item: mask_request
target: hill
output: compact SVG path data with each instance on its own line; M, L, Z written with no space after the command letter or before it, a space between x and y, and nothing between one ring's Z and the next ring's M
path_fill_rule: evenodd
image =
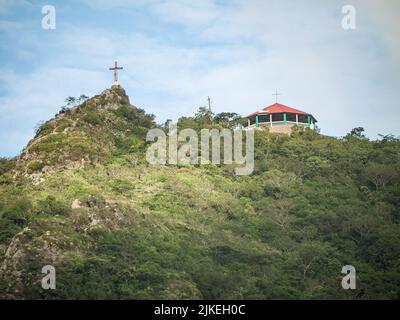
M342 139L327 137L309 130L295 132L289 136L256 131L255 152L255 172L249 176L235 176L231 166L150 166L145 159L147 130L157 127L153 116L131 105L125 91L118 85L76 106L65 110L40 126L35 137L16 159L0 160L0 297L10 299L30 298L39 299L316 299L395 299L400 297L400 141L388 135L379 141L368 141L359 127ZM235 114L212 115L201 109L194 117L180 118L179 128L191 128L234 126L241 121ZM341 288L342 269L343 265L353 265L357 271L357 289L346 291ZM54 265L57 271L57 289L45 291L41 287L43 265Z

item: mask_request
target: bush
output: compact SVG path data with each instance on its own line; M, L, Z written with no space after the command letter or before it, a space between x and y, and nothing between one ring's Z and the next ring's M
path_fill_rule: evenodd
M14 235L21 231L28 223L31 216L30 214L32 206L30 201L26 199L21 198L4 206L0 211L0 243L8 243L12 239Z
M102 124L104 120L102 118L98 113L98 112L93 111L89 111L84 115L83 120L90 124L94 125L98 125Z
M52 134L47 137L41 141L33 145L30 149L33 152L48 152L55 151L57 146L65 139L65 136L61 134Z
M71 127L72 123L70 120L64 119L57 122L56 132L62 132L67 128Z
M129 121L131 125L136 125L147 128L150 128L154 126L154 116L152 115L148 115L141 109L132 106L124 105L113 112L118 116L124 118Z
M36 161L32 162L28 165L27 170L29 174L34 173L32 172L40 171L46 165L41 161Z
M112 179L108 184L113 191L119 193L123 193L133 189L133 185L131 181L120 179Z
M12 184L13 180L13 178L11 174L10 173L6 173L1 175L0 176L0 185L8 185Z
M47 196L47 198L43 200L39 201L39 204L38 213L51 216L56 215L66 215L70 212L70 208L64 203L58 200L53 196Z
M5 158L1 158L0 156L0 176L9 171L13 168L15 164L14 161L9 160Z
M45 135L51 133L54 129L53 125L49 122L45 122L41 121L36 125L35 130L36 137L40 135Z

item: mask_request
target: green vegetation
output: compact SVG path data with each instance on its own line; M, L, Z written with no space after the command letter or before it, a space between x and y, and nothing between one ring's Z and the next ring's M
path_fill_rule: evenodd
M206 128L220 128L218 129L227 128L234 129L248 122L239 115L235 113L225 112L214 115L208 108L204 107L200 107L196 113L194 117L181 117L178 122L178 126L180 129L189 128L200 130Z
M39 161L33 161L35 162L31 162L27 167L28 171L28 173L32 173L38 171L39 171L46 165L43 162Z
M290 136L256 132L255 151L255 170L252 176L235 176L229 166L202 166L198 167L150 166L144 160L146 145L144 140L147 129L155 126L154 117L137 108L121 103L119 108L95 108L98 102L107 105L108 96L104 95L89 100L68 116L71 130L42 135L28 149L36 158L17 162L0 159L0 257L6 267L0 277L0 296L22 298L68 299L329 299L399 299L400 292L400 140L388 135L377 141L370 141L364 135L362 128L357 128L342 139L327 137L309 130L295 132ZM180 118L179 126L237 127L241 118L233 114L210 115L203 109L194 117ZM45 291L40 288L41 266L51 264L57 268L57 290ZM351 264L357 269L357 290L348 291L341 289L342 267ZM38 172L45 161L54 169L41 175L43 179L40 183L18 172ZM65 167L68 159L89 159L83 166ZM67 119L62 117L50 121L55 129ZM99 125L88 119L102 119ZM1 182L6 175L8 183Z
M0 211L0 243L9 243L13 236L20 231L27 225L29 220L31 217L31 204L27 198L17 198L8 204L4 204Z
M78 98L71 96L67 97L65 100L66 105L62 107L62 111L66 111L67 106L68 107L71 107L84 103L89 97L84 94L81 94Z
M13 168L15 164L14 161L5 158L1 158L0 156L0 176L8 172Z
M36 135L36 137L40 135L45 135L51 133L54 129L54 128L50 122L44 122L42 121L37 124L35 129Z
M103 119L99 116L99 114L94 111L90 111L85 114L83 118L87 123L94 125L99 125L103 123Z

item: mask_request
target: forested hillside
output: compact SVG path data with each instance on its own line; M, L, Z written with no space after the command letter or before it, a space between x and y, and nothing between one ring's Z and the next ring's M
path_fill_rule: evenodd
M29 298L42 299L108 298L117 299L400 299L400 141L389 134L376 142L364 137L362 128L356 128L344 138L327 137L310 130L294 132L291 136L256 131L254 173L249 176L235 176L232 166L150 166L145 159L147 130L156 127L154 117L131 105L122 88L114 87L76 107L62 110L55 118L42 124L35 137L18 158L0 160L0 297L11 299ZM235 127L242 121L237 115L226 113L215 116L202 109L193 117L180 119L179 128ZM57 271L57 289L45 291L41 288L42 270L43 265L54 265ZM342 268L351 264L357 269L357 290L347 290L341 288Z

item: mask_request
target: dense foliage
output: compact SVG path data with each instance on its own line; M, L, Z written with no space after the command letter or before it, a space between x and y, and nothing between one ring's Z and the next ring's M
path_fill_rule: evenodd
M0 258L4 266L0 282L0 296L11 298L83 298L144 299L156 298L257 299L395 299L400 297L400 141L389 135L378 141L369 141L358 127L342 139L324 136L312 131L297 131L290 136L256 132L256 167L252 176L234 176L231 166L151 167L143 161L145 129L154 126L153 119L141 110L122 103L120 108L111 110L96 110L88 99L89 107L74 115L52 122L52 136L62 135L62 139L44 137L37 144L36 158L16 166L8 160L0 160ZM86 154L99 156L97 161L87 162L78 167L44 171L40 183L30 177L45 169L41 165L61 161L53 155L64 148ZM203 110L194 117L181 119L179 125L237 126L241 119L233 114L223 114L216 118ZM40 286L41 266L52 263L57 269L57 290L45 292ZM341 270L344 265L353 265L357 271L357 290L346 291L341 288ZM28 165L31 173L11 179L11 170L22 170ZM76 131L56 130L70 120ZM75 136L89 138L87 148L76 147L85 142Z

